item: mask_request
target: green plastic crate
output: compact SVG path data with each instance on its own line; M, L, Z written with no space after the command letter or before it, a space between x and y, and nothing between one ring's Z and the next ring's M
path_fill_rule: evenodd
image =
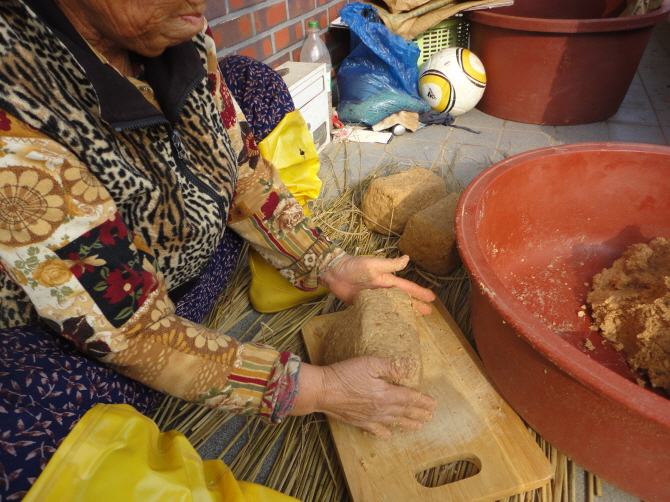
M460 15L457 15L439 23L430 29L417 36L414 40L418 45L421 51L418 63L420 66L433 54L447 47L468 47L468 21Z

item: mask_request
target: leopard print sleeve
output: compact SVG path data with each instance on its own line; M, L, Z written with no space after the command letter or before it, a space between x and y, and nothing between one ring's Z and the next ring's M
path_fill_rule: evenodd
M126 227L108 191L74 155L60 145L0 110L0 264L6 275L23 290L39 316L53 329L76 344L80 349L119 371L156 389L187 400L243 414L258 414L276 423L290 410L296 396L299 359L289 353L281 354L269 347L252 343L240 344L235 339L176 316L155 258L145 242Z
M238 178L227 222L228 226L241 236L299 290L311 291L316 290L318 277L345 254L317 228L305 214L300 204L283 183L275 166L261 156L253 134L242 111L227 88L217 64L214 41L208 35L208 56L207 67L213 95L237 156L238 168Z

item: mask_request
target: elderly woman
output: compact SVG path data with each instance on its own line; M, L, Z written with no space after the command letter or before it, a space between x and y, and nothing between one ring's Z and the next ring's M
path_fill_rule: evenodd
M182 299L206 278L220 287L238 256L239 243L231 230L249 243L299 289L312 291L320 284L347 303L363 288L399 286L417 299L417 309L425 312L433 293L392 274L406 266L406 258L391 260L348 256L314 228L281 181L274 166L260 156L249 123L228 90L217 64L214 44L204 21L205 0L3 0L0 4L0 324L0 353L4 371L0 371L0 431L3 447L1 488L16 498L25 493L60 443L85 412L98 402L131 404L144 413L156 403L156 390L219 409L260 416L275 424L287 416L320 412L387 438L389 423L416 430L432 417L433 398L383 381L383 377L400 377L404 368L384 359L358 358L323 368L301 362L297 356L253 343L240 344L234 339L199 325L203 312L190 317Z

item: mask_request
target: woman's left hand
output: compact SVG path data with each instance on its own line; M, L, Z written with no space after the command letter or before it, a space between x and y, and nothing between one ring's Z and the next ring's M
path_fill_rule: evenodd
M413 297L415 310L422 314L430 313L431 309L427 302L432 302L435 298L434 293L410 281L397 277L394 273L405 268L409 261L409 255L393 259L361 256L357 257L346 255L320 276L319 282L331 290L336 297L345 302L351 304L357 293L365 289L370 289L394 287L398 287Z

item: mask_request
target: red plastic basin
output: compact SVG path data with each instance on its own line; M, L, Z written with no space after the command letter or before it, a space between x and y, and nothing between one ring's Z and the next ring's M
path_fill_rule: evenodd
M527 123L554 125L572 125L592 123L608 119L617 112L629 88L655 25L667 19L670 12L670 0L655 11L639 16L617 17L627 0L515 0L513 6L470 12L468 16L470 20L470 49L481 59L487 74L487 88L476 108L498 118Z
M665 392L640 387L621 353L613 350L598 333L590 330L590 316L578 317L594 274L611 265L631 243L646 242L657 236L670 238L670 147L639 144L584 143L540 149L513 156L488 168L467 187L460 200L456 220L457 244L473 285L471 322L478 350L495 383L514 409L541 435L577 463L617 487L648 502L670 501L670 398ZM587 338L596 347L592 351L585 346Z

